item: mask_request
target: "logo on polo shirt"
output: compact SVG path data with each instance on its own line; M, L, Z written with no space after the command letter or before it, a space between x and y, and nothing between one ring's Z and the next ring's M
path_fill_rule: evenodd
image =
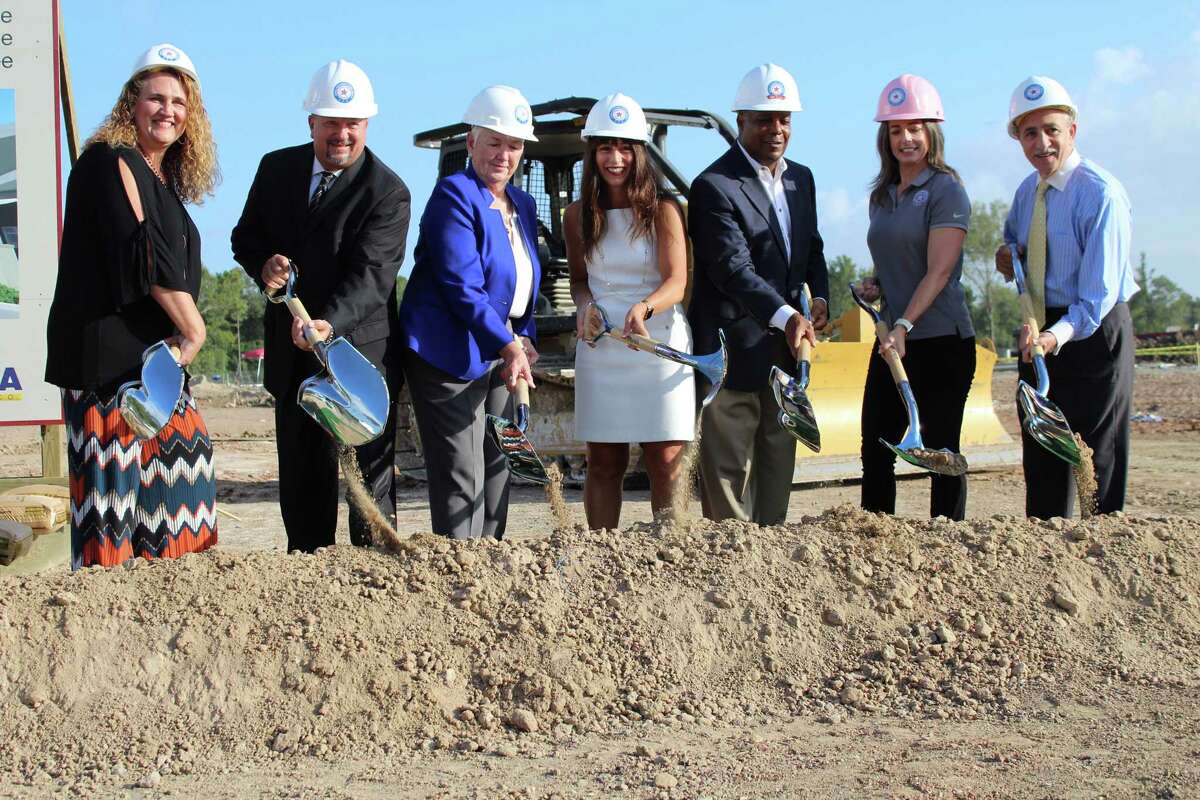
M165 61L172 62L177 61L180 56L178 51L171 47L161 47L157 52L158 56Z
M901 87L896 87L890 91L887 97L887 101L891 107L896 107L904 103L907 97L907 92Z
M623 124L629 120L629 111L623 106L618 105L613 107L612 108L608 115L611 121L616 124Z
M780 81L776 80L768 83L766 88L767 90L767 100L786 100L784 84Z
M1035 83L1031 83L1024 91L1024 97L1028 100L1035 101L1041 98L1044 94L1044 88L1041 84Z
M929 198L929 191L922 189L914 194L913 199L913 206L920 207L926 204Z
M18 401L23 399L23 388L15 367L5 367L0 374L0 401Z
M353 85L348 82L343 81L336 84L333 88L332 93L335 100L343 104L351 102L354 98L355 92Z
M530 121L530 110L528 106L522 104L516 106L514 110L514 117L518 123L523 125L526 124Z

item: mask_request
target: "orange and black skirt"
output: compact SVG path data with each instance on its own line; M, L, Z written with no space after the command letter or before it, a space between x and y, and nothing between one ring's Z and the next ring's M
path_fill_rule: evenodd
M140 440L122 418L114 398L101 399L94 392L64 391L64 409L68 434L68 458L71 486L72 569L95 565L115 566L135 557L152 558L175 557L207 549L217 542L215 487L211 438L189 392L185 392L167 426L152 440Z

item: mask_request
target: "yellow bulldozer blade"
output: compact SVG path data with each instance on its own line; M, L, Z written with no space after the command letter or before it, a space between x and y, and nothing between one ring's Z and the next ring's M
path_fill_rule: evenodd
M862 398L871 351L876 346L874 330L866 314L855 306L833 323L841 340L820 342L813 352L809 394L821 433L823 450L818 454L803 446L797 446L797 460L793 478L794 483L808 483L857 477L861 475L860 447ZM1003 428L993 408L991 385L997 357L992 351L976 346L977 364L964 415L962 434L962 452L973 470L1020 462L1020 447ZM921 470L897 459L897 474L915 473Z

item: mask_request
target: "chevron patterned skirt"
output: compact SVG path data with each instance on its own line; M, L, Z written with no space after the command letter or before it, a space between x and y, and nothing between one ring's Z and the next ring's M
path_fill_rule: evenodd
M64 409L68 433L72 535L72 569L94 565L115 566L135 557L153 558L174 557L207 549L217 543L217 532L212 444L205 425L190 394L186 391L168 425L152 440L139 440L120 415L115 398L101 399L94 392L64 391Z

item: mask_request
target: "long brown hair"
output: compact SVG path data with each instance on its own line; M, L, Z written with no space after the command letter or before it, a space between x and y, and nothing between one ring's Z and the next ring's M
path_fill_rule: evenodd
M870 206L881 206L886 199L888 187L899 183L900 177L899 163L891 149L888 122L880 122L877 136L877 149L881 162L880 171L871 184ZM959 174L945 162L945 149L944 138L939 122L931 120L923 121L928 142L927 164L931 169L951 175L957 182L962 183Z
M630 234L633 241L654 236L659 199L658 181L644 142L601 137L587 139L581 186L581 220L584 260L589 261L606 230L606 211L609 207L607 186L597 173L595 154L601 144L622 142L632 144L632 166L626 179L633 220Z
M161 170L168 186L184 201L199 204L213 191L220 178L215 145L210 122L205 110L197 82L187 75L174 69L167 68L139 74L127 81L110 113L85 144L85 148L96 142L102 142L112 147L137 147L138 141L134 118L134 109L145 81L158 72L166 72L179 79L185 90L187 98L187 119L183 134L169 147L164 155Z

